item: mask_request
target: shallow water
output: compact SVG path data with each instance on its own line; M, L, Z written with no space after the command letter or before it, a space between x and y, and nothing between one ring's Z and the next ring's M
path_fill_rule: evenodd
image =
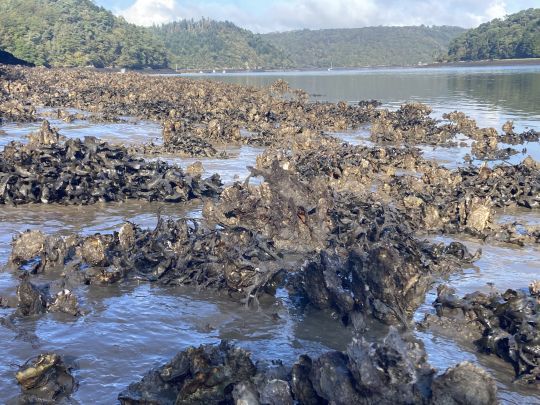
M72 398L79 403L115 403L118 393L152 367L162 364L187 346L229 339L252 351L255 359L282 359L293 362L299 353L317 354L330 349L344 349L352 336L327 312L301 309L291 303L285 291L280 291L276 300L263 301L258 309L248 308L213 294L181 288L168 288L135 282L123 285L98 288L78 287L75 291L87 315L75 320L54 314L17 322L17 331L0 326L0 339L3 343L3 355L0 364L0 399L13 398L19 391L14 378L15 367L39 352L52 349L74 360L80 387ZM353 101L376 98L393 107L408 100L422 101L434 105L436 114L456 109L465 111L483 125L500 125L508 119L515 119L518 128L530 127L540 131L540 67L423 69L390 69L381 71L294 73L263 75L216 75L211 78L253 85L268 85L281 76L294 87L302 87L319 99ZM177 217L201 217L201 202L185 204L129 203L99 204L87 207L70 207L34 205L18 207L0 207L0 267L7 261L12 235L27 229L40 229L48 233L58 232L67 235L75 232L85 234L116 231L126 219L147 228L156 225L157 213ZM536 247L517 248L513 246L481 243L471 239L464 239L471 250L482 247L483 257L472 267L443 281L451 283L460 294L493 288L488 283L493 282L498 289L525 288L531 280L540 278L540 250ZM489 369L498 381L501 401L509 403L540 403L539 392L512 385L512 367L492 356L480 355L471 347L431 333L416 331L416 335L424 341L431 364L441 370L462 360L474 361ZM59 120L50 120L67 137L97 136L108 141L128 143L159 142L161 128L154 122L127 122L115 124L91 124L85 121L64 122ZM208 175L218 172L227 185L248 175L247 165L254 165L256 157L263 149L244 146L226 149L233 159L201 159ZM423 147L425 156L451 167L462 164L467 148L441 148ZM498 213L498 221L540 225L540 215L537 211L507 210ZM27 133L40 127L36 124L0 126L0 148L12 140L23 140ZM15 273L0 271L0 295L13 298L18 281ZM335 134L350 143L370 145L368 128L358 131ZM426 302L417 312L416 319L433 310L431 303L436 297L434 289L426 295ZM162 158L185 167L198 159ZM373 329L369 336L380 336L385 330ZM528 150L539 151L538 145L527 145ZM0 309L0 317L10 311Z
M418 310L415 315L415 321L421 321L427 313L436 313L431 305L437 297L436 285L443 283L454 287L459 297L477 291L486 293L497 291L503 292L507 289L527 289L530 282L540 277L540 246L530 246L518 248L512 245L497 243L486 244L472 238L462 237L456 238L438 237L432 239L438 242L444 242L459 241L465 244L471 252L482 249L482 256L469 269L465 269L462 273L452 275L448 279L439 281L426 296L426 302ZM511 366L495 356L489 356L477 352L469 342L455 342L432 331L416 331L416 335L423 340L428 354L430 363L438 369L443 370L460 361L468 360L478 364L485 368L496 378L499 390L499 397L504 403L523 404L540 403L540 392L538 387L525 387L513 383L513 370ZM529 210L528 217L524 222L531 224L540 222L540 213L533 215ZM506 222L505 213L499 217L500 222Z
M481 126L495 126L499 128L508 119L515 120L519 129L534 125L538 128L540 117L540 64L529 66L442 67L434 68L403 68L342 70L308 72L233 73L227 74L181 75L206 80L215 80L260 87L270 85L278 79L286 80L292 88L299 88L308 92L314 101L328 101L332 102L345 101L353 103L362 100L375 99L388 106L397 107L401 104L410 101L423 102L431 106L437 115L456 110L462 111L473 116Z

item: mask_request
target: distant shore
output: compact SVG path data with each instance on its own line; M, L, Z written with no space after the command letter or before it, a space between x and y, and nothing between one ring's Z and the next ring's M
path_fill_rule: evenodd
M457 67L512 66L532 66L536 65L540 66L540 58L530 58L528 59L504 59L492 60L470 61L446 62L412 65L384 65L345 67L321 68L315 67L272 69L273 68L244 69L193 69L177 70L169 68L158 68L154 69L150 68L134 69L110 68L100 68L86 67L90 69L105 72L135 72L146 73L150 75L192 75L200 74L204 75L217 74L237 74L248 73L313 72L366 70L391 69L416 69ZM66 68L69 69L82 69L80 68ZM0 62L1 65L6 63Z
M507 59L491 60L471 61L449 62L434 63L417 65L383 65L367 66L345 67L335 67L331 69L314 67L298 68L270 69L252 69L248 70L244 69L191 69L174 71L174 69L146 69L141 70L151 74L162 74L166 75L171 74L186 75L199 74L208 75L206 74L249 73L265 73L288 72L312 72L362 70L416 68L420 69L425 68L465 67L499 66L532 65L540 65L540 58L532 58L528 59Z
M434 63L425 65L417 66L421 68L446 67L463 67L486 66L497 66L520 65L540 65L540 58L528 58L526 59L501 59L491 60L469 61L450 62Z

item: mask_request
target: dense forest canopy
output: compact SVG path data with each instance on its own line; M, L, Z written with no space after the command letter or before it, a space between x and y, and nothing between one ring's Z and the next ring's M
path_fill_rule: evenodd
M448 60L455 61L520 58L535 58L540 57L540 9L528 9L508 16L503 19L496 19L481 25L477 28L470 30L453 40L449 45Z
M130 24L103 8L97 6L89 0L0 0L0 47L20 58L38 65L53 66L88 66L103 67L112 66L137 68L146 66L159 67L167 65L166 53L162 45L144 28Z
M302 30L287 32L266 34L261 37L288 54L296 67L328 67L332 65L342 67L350 67L384 65L410 65L433 62L441 52L446 52L449 42L464 31L463 28L448 26L431 27L423 26L397 27L385 27L381 26L349 29Z
M181 69L309 68L409 65L434 62L441 55L449 61L540 57L540 9L525 10L502 19L497 19L468 31L458 27L447 26L371 27L351 29L300 30L259 35L228 22L220 22L207 19L178 21L148 28L138 27L87 0L0 0L0 48L25 61L43 66L146 67L177 67Z
M292 67L292 61L282 52L256 34L237 26L230 22L220 22L207 19L203 19L199 21L184 20L152 27L153 33L163 41L170 54L170 65L185 69L232 68L282 67Z

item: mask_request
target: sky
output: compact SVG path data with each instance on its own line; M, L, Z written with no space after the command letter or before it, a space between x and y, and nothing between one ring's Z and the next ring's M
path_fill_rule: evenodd
M260 33L308 28L312 29L335 28L354 28L378 25L454 25L470 28L495 18L500 18L526 8L540 7L540 0L260 0L93 0L98 4L124 17L130 22L141 25L159 24L176 20L206 17L218 20L229 20L242 27Z

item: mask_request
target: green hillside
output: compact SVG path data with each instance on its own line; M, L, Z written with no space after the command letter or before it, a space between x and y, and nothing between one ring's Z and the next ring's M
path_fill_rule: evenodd
M503 19L496 19L481 25L477 28L469 30L452 41L449 46L448 61L461 61L495 59L526 58L533 58L540 57L540 9L529 9L510 15Z
M433 62L441 52L446 53L449 42L464 31L463 28L447 26L433 27L422 26L406 27L384 27L380 26L354 29L303 30L287 32L266 34L261 37L292 58L295 67L328 67L332 64L341 67L350 67L384 65L410 65Z
M153 27L152 31L159 39L163 41L170 55L170 63L172 67L177 66L183 69L234 68L279 67L292 67L292 62L286 55L264 40L260 36L239 27L229 22L221 22L205 19L199 21L185 20Z
M98 67L116 66L121 67L143 67L148 66L157 67L166 65L166 53L161 45L146 29L130 24L103 8L97 6L89 0L0 0L0 47L20 58L38 65L53 66L83 66L92 65Z

